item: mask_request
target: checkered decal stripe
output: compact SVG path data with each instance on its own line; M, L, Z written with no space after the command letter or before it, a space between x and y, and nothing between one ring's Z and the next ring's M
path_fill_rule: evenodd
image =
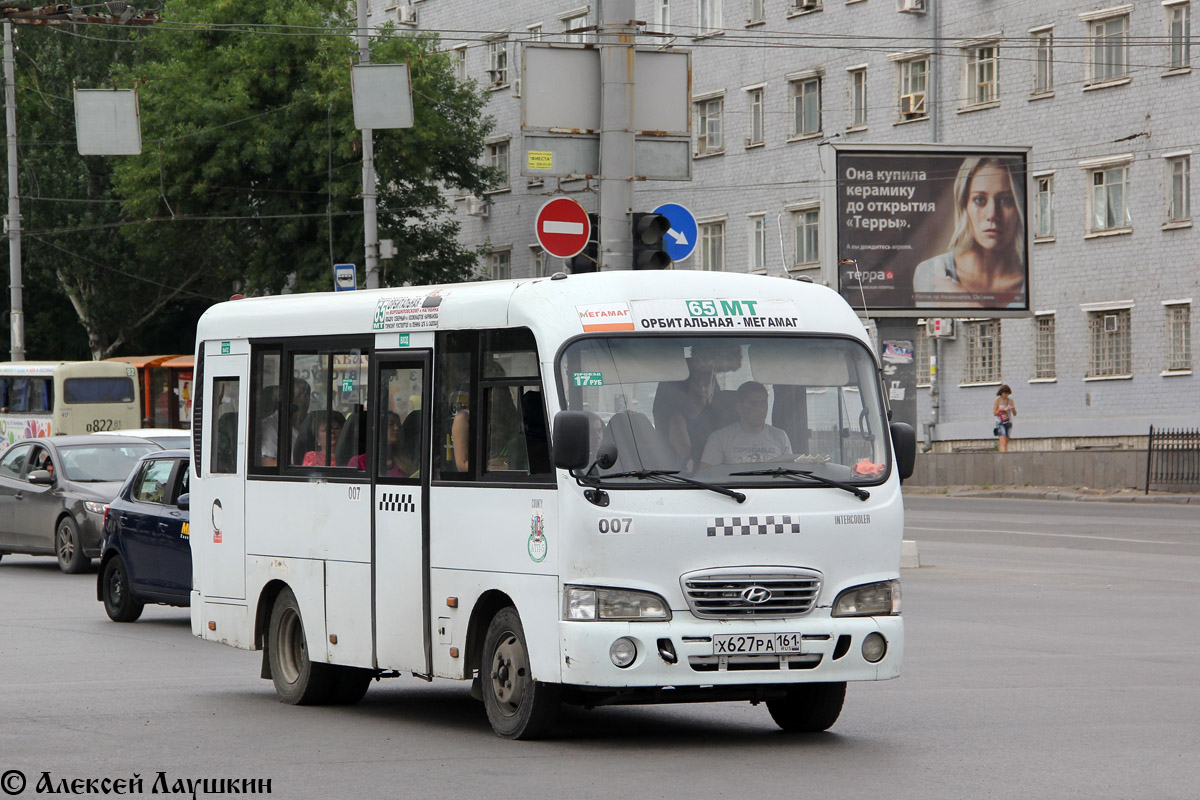
M715 518L707 529L707 536L714 537L719 535L730 536L736 535L800 533L800 526L798 520L790 515L770 515L760 517L756 516L727 518Z
M408 513L412 513L416 511L416 507L413 494L402 494L385 492L380 495L379 508L380 511L390 511Z

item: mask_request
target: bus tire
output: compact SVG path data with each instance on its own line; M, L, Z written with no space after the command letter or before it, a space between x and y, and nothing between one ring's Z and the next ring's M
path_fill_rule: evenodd
M72 574L77 574L86 570L91 560L85 556L82 547L78 528L74 520L69 516L64 516L58 522L55 535L55 551L60 569L63 573Z
M144 604L135 600L131 588L126 567L121 556L114 556L105 563L101 582L103 599L105 610L110 619L116 622L135 622L143 612Z
M343 705L352 705L360 701L366 693L375 674L372 670L368 669L345 666L335 667L336 673L335 680L330 699L330 704Z
M268 653L273 683L281 702L294 705L317 705L328 701L335 687L336 674L330 664L312 662L309 657L303 622L298 603L292 590L286 586L278 595L272 608L268 632Z
M800 684L789 687L785 697L765 701L772 719L784 730L791 732L819 732L827 730L837 721L844 703L846 688L846 682Z
M480 671L484 704L490 724L497 735L509 739L535 739L546 735L554 727L561 705L561 688L556 684L543 683L533 680L529 662L528 649L520 618L515 608L510 606L502 609L491 620L485 637Z

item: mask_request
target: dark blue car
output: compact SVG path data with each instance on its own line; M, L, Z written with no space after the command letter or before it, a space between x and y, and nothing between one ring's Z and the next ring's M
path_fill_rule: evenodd
M111 620L131 623L139 618L146 602L188 607L192 583L188 504L190 456L188 450L168 450L149 454L141 459L105 512L97 595Z

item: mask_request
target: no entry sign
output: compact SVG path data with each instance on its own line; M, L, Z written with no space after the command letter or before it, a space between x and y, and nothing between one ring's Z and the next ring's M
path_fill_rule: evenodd
M548 254L561 258L570 258L583 251L591 235L591 227L587 213L577 201L567 198L555 198L545 203L536 216L535 231L538 242Z

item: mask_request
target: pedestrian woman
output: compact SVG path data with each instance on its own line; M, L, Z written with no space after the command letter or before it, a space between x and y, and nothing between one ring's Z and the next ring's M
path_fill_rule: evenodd
M1012 389L1006 384L1000 387L993 405L995 420L994 434L999 438L999 452L1007 452L1009 440L1013 423L1013 418L1016 414L1015 404L1011 397Z

